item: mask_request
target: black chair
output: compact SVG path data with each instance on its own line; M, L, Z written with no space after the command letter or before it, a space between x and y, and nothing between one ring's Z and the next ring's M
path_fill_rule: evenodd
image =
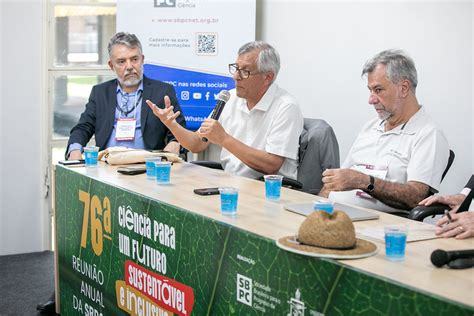
M337 140L334 132L331 126L323 120L319 119L313 119L305 118L303 130L299 142L299 146L297 180L285 177L284 176L282 185L294 189L303 191L314 194L318 194L323 185L322 180L322 172L328 168L338 168L340 164L339 149ZM222 169L220 162L212 161L193 161L192 163L214 169ZM263 180L262 176L259 180Z
M431 216L440 215L444 214L444 211L450 207L446 205L438 203L430 206L418 206L412 209L409 213L407 217L408 218L413 220L422 221L427 217ZM450 168L453 162L455 157L455 153L450 149L448 163L442 175L441 182L443 180Z
M209 168L214 169L223 170L222 164L221 163L216 161L201 160L197 160L195 161L191 161L191 163Z

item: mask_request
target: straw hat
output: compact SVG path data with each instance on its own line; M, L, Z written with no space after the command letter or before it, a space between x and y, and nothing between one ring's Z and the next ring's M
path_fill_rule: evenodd
M352 222L348 215L342 211L335 211L331 214L324 211L315 211L309 215L301 225L297 236L288 236L280 238L276 243L279 247L288 251L310 256L340 259L351 259L367 257L376 254L378 250L376 245L369 241L357 238L355 235L355 230Z

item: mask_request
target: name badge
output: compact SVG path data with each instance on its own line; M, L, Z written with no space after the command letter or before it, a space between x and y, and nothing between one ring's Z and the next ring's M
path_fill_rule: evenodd
M133 118L122 118L117 120L115 139L118 141L133 140L135 136L136 120Z

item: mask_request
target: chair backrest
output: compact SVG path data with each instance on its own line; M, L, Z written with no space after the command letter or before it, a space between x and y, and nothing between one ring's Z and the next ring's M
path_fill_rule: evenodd
M297 180L302 183L302 190L314 194L318 194L323 185L322 180L322 172L328 168L340 168L340 163L339 148L335 133L330 125L326 121L319 119L314 119L304 118L304 128L300 138L299 159L299 163L297 175Z
M449 156L447 165L442 175L441 181L443 181L443 180L450 168L453 162L455 157L455 153L451 150L449 152Z
M411 219L419 221L423 221L427 216L442 215L445 209L449 209L449 206L442 204L435 204L428 206L417 206L411 210L405 216ZM451 149L449 152L449 156L447 165L442 175L441 182L442 182L446 175L452 165L455 158L455 154ZM429 193L432 194L432 192Z

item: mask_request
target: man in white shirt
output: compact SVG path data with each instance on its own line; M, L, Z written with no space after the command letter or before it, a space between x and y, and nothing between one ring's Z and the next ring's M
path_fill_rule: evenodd
M218 121L211 118L206 119L197 132L190 131L177 124L175 120L179 112L174 113L169 99L165 97L166 109L160 109L151 102L147 101L151 109L170 130L182 146L193 152L200 152L206 149L211 142L222 147L220 159L224 170L234 174L253 178L257 178L264 174L279 174L296 179L297 159L299 143L299 137L303 129L303 116L295 98L274 83L280 67L279 55L273 47L263 41L255 41L243 45L239 50L236 63L229 65L229 70L235 80L236 88L230 91L230 97ZM208 142L202 141L203 137L208 139Z
M438 191L442 175L447 165L449 154L448 142L444 134L418 102L416 96L417 74L414 62L401 50L386 50L367 61L361 74L368 77L369 104L373 105L379 117L370 121L363 127L340 169L329 169L323 172L323 188L319 195L327 196L334 201L348 203L392 213L406 213L430 194Z

